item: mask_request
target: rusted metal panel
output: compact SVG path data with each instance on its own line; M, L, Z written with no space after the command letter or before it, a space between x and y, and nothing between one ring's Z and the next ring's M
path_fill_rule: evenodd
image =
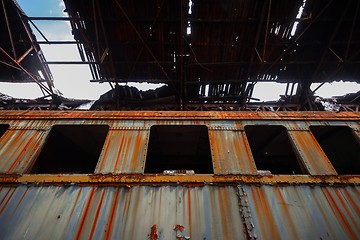
M209 132L211 148L212 152L214 169L214 174L256 174L256 169L254 161L252 157L251 151L246 139L245 133L242 131L233 130L235 131L219 130L210 130Z
M61 119L134 119L158 120L161 119L177 119L182 120L186 119L209 120L277 120L318 120L325 121L323 120L344 121L348 120L351 121L360 121L360 112L342 112L338 113L328 112L313 112L309 111L305 112L244 112L236 111L232 112L206 111L203 112L199 111L51 111L51 115L48 111L22 111L2 110L1 112L0 119L42 119L46 120Z
M328 159L318 143L309 131L288 131L289 135L295 145L296 150L300 156L308 171L312 175L335 175L337 174L335 170Z
M148 131L140 130L111 130L108 134L107 138L104 145L103 150L96 168L95 173L141 173L143 172L146 155L146 149L148 138Z
M244 187L248 197L249 209L251 213L256 232L259 239L360 239L360 191L359 187L332 187L310 186L280 186L276 187L267 185L258 186L248 185Z
M293 184L297 185L302 184L307 184L350 185L360 185L360 175L325 175L321 176L301 175L249 175L245 174L217 175L210 174L188 175L139 174L108 174L52 174L0 174L0 184L15 185L22 183L38 183L64 185L74 183L86 185L89 184L103 184L116 186L145 184L160 185L164 185L177 183L190 184L209 184L226 183L231 184L239 182L253 184Z
M0 141L0 173L24 173L31 164L34 159L36 155L40 150L41 145L44 141L46 131L40 130L14 130L10 129L3 135Z
M164 186L160 187L146 186L123 187L77 186L60 187L56 186L35 186L1 187L0 192L0 239L48 239L70 239L74 238L89 239L148 239L154 225L159 239L175 239L176 233L173 226L180 225L184 227L182 234L193 239L245 239L250 236L260 239L358 239L360 235L360 187L345 186L341 187L309 186L303 185L293 186L245 185L235 186Z
M196 187L170 186L158 187L140 186L131 188L119 187L79 187L75 186L65 187L33 187L21 186L17 188L9 188L5 187L0 190L0 233L1 239L74 239L148 239L152 226L157 225L158 239L176 239L176 232L173 227L180 224L184 227L183 231L177 233L196 239L246 239L243 229L240 216L237 196L235 187L228 186L220 187Z

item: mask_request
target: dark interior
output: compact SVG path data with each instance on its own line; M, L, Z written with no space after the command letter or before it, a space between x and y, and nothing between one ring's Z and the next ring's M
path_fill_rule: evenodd
M213 167L207 126L180 125L182 126L173 125L157 125L151 127L147 154L145 168L145 173L163 173L164 170L193 170L197 174L209 174L213 173Z
M258 170L267 170L274 174L299 174L306 173L305 169L298 159L295 153L289 138L286 128L282 126L262 125L250 125L245 127L246 134L255 162L256 166Z
M104 143L109 127L106 125L56 125L51 130L48 138L30 173L48 174L63 173L77 173L82 174L89 173L93 173L94 171Z
M339 175L340 174L360 174L360 142L359 138L349 127L345 126L310 126L310 130L318 142Z
M9 127L9 125L7 124L0 124L0 139L5 132L6 132Z

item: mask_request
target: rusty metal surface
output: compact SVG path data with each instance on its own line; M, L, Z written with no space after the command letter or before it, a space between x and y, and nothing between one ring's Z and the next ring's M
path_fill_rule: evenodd
M0 173L24 173L31 164L35 157L37 152L39 152L41 144L44 142L46 132L41 130L8 130L2 137L0 143L0 155L1 159L0 164Z
M341 187L308 186L304 185L298 186L245 185L231 186L169 186L155 187L151 186L115 187L88 186L84 187L74 185L65 187L55 186L22 185L17 187L1 187L0 192L0 239L71 239L75 238L86 239L148 239L150 235L163 239L175 239L177 233L195 239L245 239L250 236L260 239L358 239L360 235L360 187L345 186ZM177 232L173 227L178 225Z
M43 119L47 120L56 119L122 119L194 119L215 120L244 119L254 120L258 119L277 120L335 120L335 121L339 120L346 121L344 120L360 121L360 113L356 112L342 112L338 113L328 112L267 112L243 112L239 111L229 112L212 111L208 112L190 111L50 111L22 111L2 110L0 113L0 119Z
M245 134L241 131L229 131L225 130L223 131L215 130L213 131L209 131L210 142L213 158L214 172L218 174L236 174L240 173L245 174L256 174L256 167L249 147L247 143Z
M296 149L310 174L315 175L335 175L337 174L335 170L317 142L309 131L289 131L289 135L292 139Z
M33 187L21 186L17 188L2 188L0 194L0 233L1 239L46 239L50 238L57 239L148 239L152 225L157 224L159 239L175 239L176 233L173 226L180 224L184 227L184 235L189 236L193 239L245 239L238 209L238 201L236 195L236 187L217 187L213 188L207 187L134 187L130 189L126 188L104 187Z
M235 184L233 183L275 184L294 184L298 185L305 184L336 185L360 185L360 176L356 175L324 175L320 176L302 175L245 175L241 174L221 175L206 174L186 175L181 174L177 175L149 174L92 174L88 175L82 174L0 174L0 184L13 185L17 185L23 183L43 183L49 185L65 185L75 183L85 185L103 184L110 185L136 185L141 184L164 185L186 184L193 183L203 185L209 184L226 183Z
M335 175L335 171L317 143L308 131L310 125L338 125L349 126L359 134L360 115L355 113L333 113L319 114L317 118L311 113L263 113L179 112L74 112L50 112L0 111L0 123L9 124L9 128L0 140L0 173L25 173L30 169L46 138L53 124L107 124L110 128L96 168L95 173L105 174L110 173L142 173L146 156L148 137L151 125L204 125L208 127L214 170L214 174L256 174L256 167L242 126L259 124L266 125L283 125L288 129L289 135L308 171L312 175ZM245 120L253 116L253 120ZM320 121L321 117L324 117L324 121ZM205 118L202 121L196 118ZM142 114L146 117L141 118ZM348 118L351 114L352 118Z
M259 239L360 239L360 189L357 187L346 187L342 188L332 187L308 186L298 186L274 187L266 185L262 186L245 186L248 198L249 207L257 235Z
M146 149L148 138L148 131L138 130L113 130L108 132L108 136L105 142L101 156L95 171L95 173L142 173L144 168L144 164L146 156Z

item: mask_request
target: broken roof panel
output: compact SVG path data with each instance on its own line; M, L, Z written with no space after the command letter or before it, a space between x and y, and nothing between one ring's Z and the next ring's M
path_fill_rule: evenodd
M82 1L65 0L66 8L69 14L75 38L79 43L84 44L85 56L94 61L93 72L94 81L127 82L145 82L166 83L173 88L178 98L184 102L229 101L245 102L251 98L251 88L247 89L249 83L263 81L267 82L300 83L297 102L309 93L309 87L312 82L330 82L341 79L360 83L360 50L359 2L354 0L345 3L339 0L327 1L304 0L292 1L281 0L273 1L240 1L236 0L220 1L189 0L183 1L151 1L139 0L93 1L91 5ZM201 93L203 86L210 84L205 93Z

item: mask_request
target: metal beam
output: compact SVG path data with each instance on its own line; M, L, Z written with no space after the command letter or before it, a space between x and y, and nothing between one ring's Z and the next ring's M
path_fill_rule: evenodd
M38 174L2 174L0 177L0 184L42 183L51 185L66 184L105 184L126 185L153 184L195 184L221 183L238 184L239 182L251 184L321 184L356 185L360 185L360 176L317 176L295 175L241 175L237 174L231 175L214 175L210 174L192 175L173 175L175 176L159 174L92 174L88 175L76 174L44 174L46 175Z

